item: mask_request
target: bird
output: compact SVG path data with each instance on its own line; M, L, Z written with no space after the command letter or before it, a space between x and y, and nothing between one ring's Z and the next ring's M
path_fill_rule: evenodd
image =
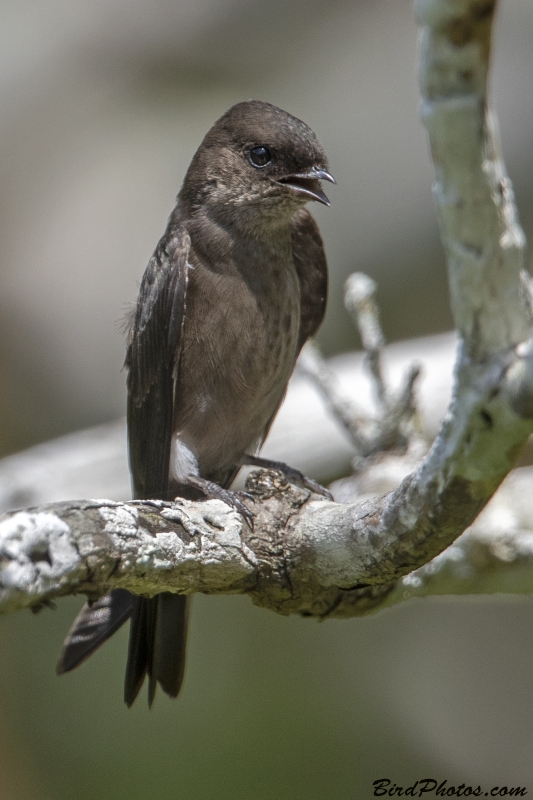
M172 500L175 496L219 497L251 517L240 495L229 488L244 463L281 468L290 478L327 495L318 484L283 464L262 459L257 455L281 404L301 347L316 333L324 316L327 297L328 271L323 242L317 224L305 205L311 200L330 206L320 181L335 183L323 148L308 124L268 102L253 100L236 103L213 124L194 155L165 230L143 275L137 302L127 326L128 447L134 499ZM148 700L151 707L158 684L169 697L177 697L183 681L190 597L166 591L149 598L117 588L82 609L68 633L56 668L59 675L80 665L131 616L124 700L131 707L148 675Z

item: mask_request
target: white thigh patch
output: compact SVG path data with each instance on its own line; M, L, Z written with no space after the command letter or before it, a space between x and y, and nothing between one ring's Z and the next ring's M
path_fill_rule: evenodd
M179 438L179 434L175 433L172 439L170 453L169 473L171 478L177 482L185 482L188 475L198 475L199 473L197 460L194 454Z

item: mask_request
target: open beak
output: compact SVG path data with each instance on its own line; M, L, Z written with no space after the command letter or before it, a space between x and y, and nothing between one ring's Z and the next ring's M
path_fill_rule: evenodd
M278 179L278 183L288 186L310 199L315 200L324 204L330 206L329 199L323 191L319 180L325 180L336 185L336 182L332 175L325 170L313 167L305 172L291 175Z

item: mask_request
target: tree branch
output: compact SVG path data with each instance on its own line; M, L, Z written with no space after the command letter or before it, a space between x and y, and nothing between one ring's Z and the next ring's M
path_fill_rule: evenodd
M122 587L148 596L164 591L219 593L249 593L256 602L279 612L324 616L339 606L344 593L330 583L329 559L322 564L319 548L309 547L307 515L313 516L323 505L333 505L287 483L281 474L270 469L252 474L246 488L256 498L252 506L255 516L253 531L238 513L219 500L195 502L180 499L173 503L158 501L135 501L128 503L112 503L108 501L85 501L53 504L26 511L17 511L4 515L0 524L0 610L7 612L26 607L40 607L58 596L80 592L96 597L111 588ZM345 527L337 538L338 547L351 547L351 532Z
M420 66L423 114L436 171L435 194L443 242L447 253L452 307L460 338L451 406L433 446L421 463L389 494L354 503L330 503L286 484L276 472L255 473L249 480L255 518L253 532L235 512L218 502L188 503L86 501L11 513L0 522L0 606L4 611L48 602L53 596L82 591L93 597L116 585L147 595L160 591L247 592L256 603L280 612L325 616L351 616L426 590L433 580L433 591L453 559L453 550L424 568L470 525L512 468L533 427L533 352L529 296L522 270L524 238L516 220L513 197L493 132L494 124L486 109L491 26L496 3L491 0L418 0L417 9L423 29ZM531 548L522 534L501 542L499 563L509 555L522 566L529 565ZM456 563L473 564L472 530L456 546Z

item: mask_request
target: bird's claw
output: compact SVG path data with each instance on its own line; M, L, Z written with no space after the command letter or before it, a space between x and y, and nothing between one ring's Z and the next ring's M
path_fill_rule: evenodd
M302 475L302 483L304 487L317 494L321 495L330 501L334 500L332 493L328 489L312 479Z
M253 497L249 494L245 492L234 492L227 490L222 490L223 494L218 497L225 502L243 516L253 528L254 515L246 505L242 502L242 498L253 500Z
M245 492L234 492L223 488L216 483L196 477L189 477L188 483L201 490L207 499L218 499L224 502L240 514L247 520L251 527L253 527L254 514L250 510L243 502L244 499L254 500L253 496Z
M286 466L288 468L281 470L290 482L303 487L315 493L323 496L327 499L333 501L333 496L329 490L313 479L306 476L300 471L294 468Z

